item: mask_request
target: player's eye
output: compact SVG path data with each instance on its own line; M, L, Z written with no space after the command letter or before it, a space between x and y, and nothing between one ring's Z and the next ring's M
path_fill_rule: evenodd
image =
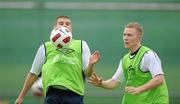
M128 36L132 36L132 34L127 34Z
M65 24L62 22L57 23L60 25L61 25Z
M66 21L66 25L68 26L72 23L67 22Z

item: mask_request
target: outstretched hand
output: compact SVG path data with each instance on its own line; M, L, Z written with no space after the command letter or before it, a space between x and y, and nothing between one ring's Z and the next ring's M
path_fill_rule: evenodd
M134 95L137 94L141 93L141 88L139 87L127 86L129 87L125 87L125 91Z
M99 60L100 59L100 55L99 51L95 51L90 57L89 59L89 63L92 65L96 64Z
M94 71L92 75L89 79L88 82L95 86L100 87L102 86L102 81L103 81L102 77L97 76L97 75Z

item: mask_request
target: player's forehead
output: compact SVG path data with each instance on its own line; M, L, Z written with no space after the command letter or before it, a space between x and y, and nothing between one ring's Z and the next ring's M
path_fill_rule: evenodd
M135 34L137 31L135 28L125 28L123 34Z
M71 23L70 19L66 18L58 18L57 21L57 23Z

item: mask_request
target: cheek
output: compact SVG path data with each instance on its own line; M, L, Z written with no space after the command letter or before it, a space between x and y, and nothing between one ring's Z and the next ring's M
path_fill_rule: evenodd
M57 24L56 23L55 28L59 28L63 26L58 24Z
M139 42L139 40L135 38L134 40L133 38L133 43L135 43L135 44Z
M66 27L72 32L72 27L70 26Z
M138 41L134 38L129 38L130 43L133 44L137 42Z

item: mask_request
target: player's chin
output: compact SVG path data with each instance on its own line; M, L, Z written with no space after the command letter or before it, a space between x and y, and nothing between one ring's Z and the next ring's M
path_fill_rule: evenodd
M128 45L124 45L125 48L129 48Z

